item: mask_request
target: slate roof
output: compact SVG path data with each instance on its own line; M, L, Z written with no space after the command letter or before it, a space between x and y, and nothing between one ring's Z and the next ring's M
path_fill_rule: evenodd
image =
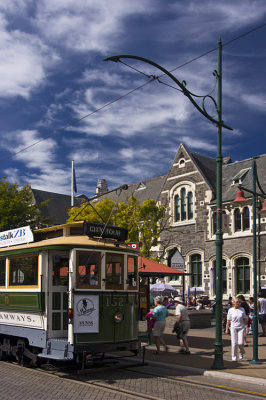
M68 218L68 211L71 206L71 196L52 192L44 191L37 189L31 188L34 198L35 203L38 204L44 201L49 200L48 204L46 206L42 207L41 211L44 217L48 219L49 223L57 225L58 224L64 224Z
M140 203L146 200L152 199L156 201L158 200L163 186L166 179L167 175L163 175L155 178L153 178L129 185L127 190L117 191L104 195L100 197L99 201L105 198L112 199L110 200L121 202L127 202L132 194Z
M229 202L235 199L238 188L239 183L233 184L233 178L237 173L243 169L250 168L250 170L244 177L242 181L243 187L247 187L248 189L252 190L252 173L251 169L253 160L255 159L257 166L257 174L259 182L264 192L266 192L266 173L265 175L266 167L266 154L241 161L239 161L223 166L223 175L222 188L223 202ZM245 192L244 193L245 198L251 198L252 194ZM260 192L258 185L256 191Z
M215 193L216 181L216 159L211 158L195 153L193 153L188 151L192 159L198 168L205 179L207 183L213 192Z

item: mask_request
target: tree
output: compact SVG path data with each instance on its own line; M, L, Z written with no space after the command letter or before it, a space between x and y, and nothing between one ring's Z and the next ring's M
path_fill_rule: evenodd
M33 198L30 186L25 184L20 190L17 183L11 184L4 177L0 183L0 231L3 231L29 225L33 228L42 227L46 223L41 213L41 207L45 205L48 202L44 202L39 205L33 204Z
M103 222L113 225L126 228L128 231L128 238L127 242L140 242L140 254L145 257L151 257L152 252L151 247L157 245L161 231L166 229L165 208L162 206L157 206L155 200L146 200L141 204L133 195L129 199L128 203L121 202L117 204L113 201L106 199L92 204L93 208L89 205L84 209L85 203L82 204L81 207L73 207L69 212L70 217L67 222L69 223L78 220L84 220L92 222ZM83 210L79 215L78 213L83 209Z

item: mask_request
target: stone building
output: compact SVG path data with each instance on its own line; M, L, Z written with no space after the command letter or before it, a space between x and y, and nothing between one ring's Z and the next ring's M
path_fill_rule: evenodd
M183 145L180 146L163 185L159 199L160 204L165 204L169 218L170 231L162 233L159 244L155 250L158 255L162 254L166 264L174 268L182 269L181 262L185 272L189 274L187 278L187 285L191 287L198 287L211 297L215 297L215 276L216 250L215 243L216 221L216 200L215 196L216 170L216 160L191 152ZM222 192L223 198L223 279L222 283L224 298L242 293L246 295L252 294L253 273L252 268L253 239L252 222L252 201L250 193L241 203L235 202L239 184L241 183L251 189L252 180L251 171L252 159L232 163L231 158L225 158L223 168ZM266 212L257 214L258 261L259 281L260 286L266 285ZM266 155L256 157L258 175L262 187L266 192L266 181L265 177ZM170 281L174 285L179 285L178 281Z

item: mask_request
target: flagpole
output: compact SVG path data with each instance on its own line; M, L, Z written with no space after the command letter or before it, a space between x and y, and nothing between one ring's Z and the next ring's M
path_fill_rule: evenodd
M75 206L74 205L74 160L72 160L72 166L71 181L71 207Z

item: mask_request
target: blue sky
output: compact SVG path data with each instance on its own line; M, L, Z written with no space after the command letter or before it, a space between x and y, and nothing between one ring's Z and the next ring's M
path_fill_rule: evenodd
M103 62L104 58L116 54L132 54L150 59L171 70L217 47L219 36L226 43L266 22L266 0L239 0L218 2L211 0L55 0L1 0L0 5L0 94L1 124L0 161L1 175L20 184L29 183L33 188L70 194L71 160L75 159L78 192L93 196L98 178L106 179L110 189L125 183L133 183L167 173L180 143L186 144L190 150L215 158L217 145L217 128L199 113L184 95L170 87L155 81L97 112L90 114L148 81L145 76L119 63ZM229 155L235 161L265 153L266 94L265 89L266 54L266 26L223 47L223 119L234 131L223 130L223 156ZM198 94L207 94L214 85L213 70L217 68L217 50L173 72L178 80L186 80L188 89ZM145 73L158 75L159 71L146 64L126 61ZM69 122L82 118L78 123L61 131ZM164 82L174 86L173 82L164 78ZM210 104L210 114L215 113Z

